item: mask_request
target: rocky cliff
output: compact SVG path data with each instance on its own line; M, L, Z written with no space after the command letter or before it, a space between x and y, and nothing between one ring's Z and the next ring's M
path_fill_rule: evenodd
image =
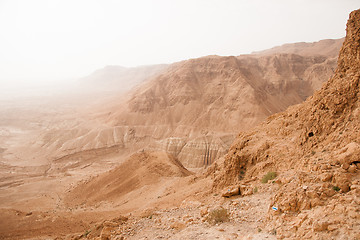
M268 192L272 197L268 215L269 225L276 230L279 238L304 239L304 238L325 239L335 238L342 239L356 239L360 237L359 225L360 213L360 164L360 96L359 92L360 70L360 9L351 13L347 25L347 34L339 55L337 68L334 76L317 92L304 103L290 108L285 112L271 116L266 122L247 133L240 133L223 161L215 165L209 173L214 176L214 188L220 188L224 186L240 184L243 189L252 189L267 172L277 173L277 177L273 181L273 193Z

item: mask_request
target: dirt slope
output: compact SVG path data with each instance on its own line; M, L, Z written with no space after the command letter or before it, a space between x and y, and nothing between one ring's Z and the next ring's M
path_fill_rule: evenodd
M93 204L102 201L115 201L130 192L149 186L154 185L165 178L176 177L183 177L192 174L184 168L178 161L169 155L163 152L141 152L133 155L118 167L87 182L76 187L67 197L65 201L72 205L85 204Z
M240 184L246 189L251 189L268 172L277 172L278 177L274 180L275 188L274 194L268 192L272 199L268 213L269 225L276 229L279 237L301 239L307 238L322 239L356 239L360 238L360 201L360 167L359 163L360 155L360 96L359 92L360 70L360 9L351 13L347 25L347 34L339 56L338 65L335 75L317 92L304 103L290 108L285 112L271 116L266 122L248 133L241 133L236 140L223 162L213 167L211 174L215 177L214 188L220 188L224 186ZM275 212L273 206L279 208Z

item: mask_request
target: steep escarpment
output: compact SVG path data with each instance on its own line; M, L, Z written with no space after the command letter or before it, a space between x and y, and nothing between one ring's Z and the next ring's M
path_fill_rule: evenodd
M218 163L209 173L214 175L214 188L220 188L226 186L239 184L245 189L252 189L267 172L276 172L277 176L273 182L273 188L274 194L269 193L272 198L268 213L269 225L276 230L280 238L345 238L356 239L360 237L359 226L360 168L359 162L360 156L360 96L359 92L360 70L360 9L351 13L347 26L347 34L339 55L337 68L334 76L317 92L303 104L291 107L285 112L271 116L266 122L248 133L240 133L223 161Z

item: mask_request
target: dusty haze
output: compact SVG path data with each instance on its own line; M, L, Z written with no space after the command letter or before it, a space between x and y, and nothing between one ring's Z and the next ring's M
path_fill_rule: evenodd
M0 2L0 200L0 239L278 239L359 239L360 194L359 89L359 36L360 10L353 11L355 1L264 1L230 1L225 4L219 1L136 1L129 3L114 1L18 1ZM267 174L272 176L269 181L262 181ZM345 36L345 21L349 17Z

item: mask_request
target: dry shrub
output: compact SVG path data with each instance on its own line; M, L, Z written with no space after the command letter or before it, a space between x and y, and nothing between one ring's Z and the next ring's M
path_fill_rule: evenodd
M210 212L207 218L207 221L212 224L220 223L229 221L229 215L228 210L221 207L222 208L218 208L211 211Z
M261 181L262 183L266 183L270 180L272 180L276 178L277 174L276 172L269 172L265 175L264 176Z

